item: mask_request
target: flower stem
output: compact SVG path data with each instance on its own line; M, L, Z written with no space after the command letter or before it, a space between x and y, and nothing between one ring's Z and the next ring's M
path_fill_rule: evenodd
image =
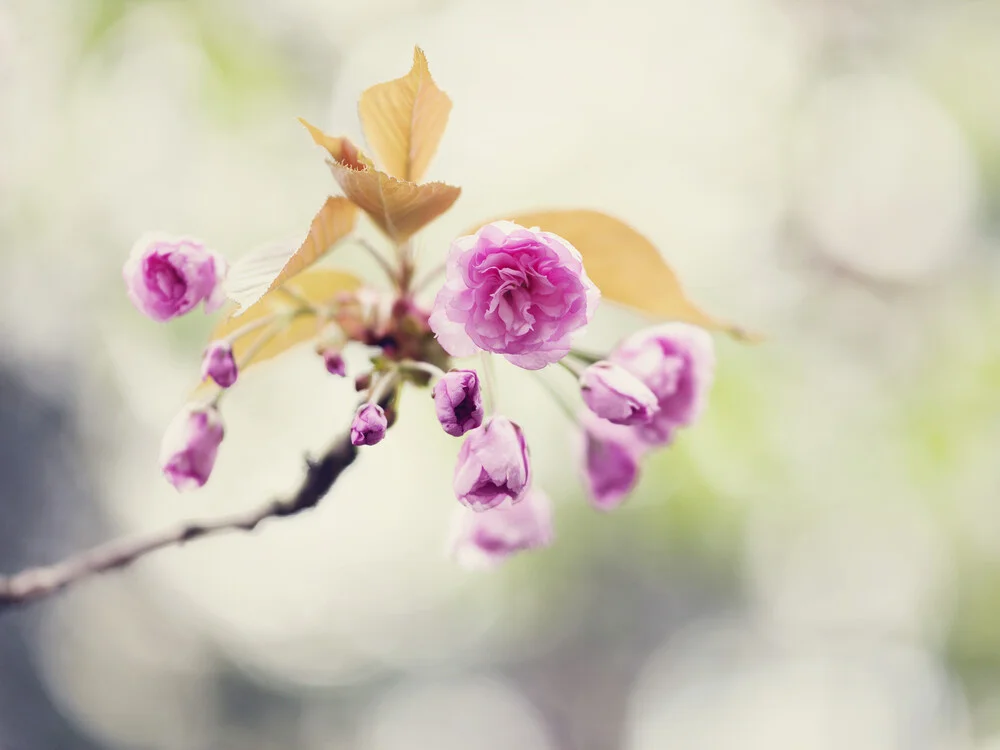
M416 295L421 292L437 278L444 274L446 267L445 263L441 263L426 274L412 287L412 294Z
M531 371L539 383L553 398L565 416L575 425L578 421L577 416L569 403L565 398L545 377L541 371Z
M480 355L482 366L482 378L484 399L487 413L491 415L495 414L498 408L498 402L495 376L495 372L491 355L483 351Z
M384 272L391 283L398 288L400 285L400 275L398 269L394 268L391 264L378 249L365 238L358 237L356 240L361 247L366 250Z
M273 323L277 317L277 313L267 315L255 320L232 332L222 340L231 345L237 340L250 333Z
M445 373L442 369L432 364L415 360L403 360L400 364L400 369L429 374L433 382L441 378Z
M607 358L604 356L600 356L574 349L573 348L569 353L569 356L575 358L575 359L587 364L592 364Z
M558 364L570 373L576 378L579 378L585 368L580 363L573 360L568 357L559 360Z

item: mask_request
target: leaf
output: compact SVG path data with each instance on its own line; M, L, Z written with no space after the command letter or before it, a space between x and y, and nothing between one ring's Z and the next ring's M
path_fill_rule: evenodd
M314 264L336 244L353 230L357 216L357 207L345 197L329 197L312 221L307 235L295 251L289 252L286 245L282 243L267 245L250 252L233 264L228 273L224 285L226 295L240 306L239 316L268 292L272 291Z
M240 329L249 327L271 314L283 311L293 312L300 305L300 298L318 304L325 304L341 293L357 291L362 285L362 281L352 274L342 271L323 269L313 269L301 273L281 287L268 293L237 317L231 315L235 308L231 306L226 312L227 316L212 332L210 340L216 340L228 337ZM242 373L249 367L280 355L292 347L315 337L319 332L319 323L314 312L297 314L287 327L259 349L247 363L243 361L249 347L254 346L259 337L267 332L268 325L254 327L233 341L233 349ZM200 393L215 386L207 381L197 388ZM286 289L295 293L291 295Z
M328 135L302 118L298 118L299 122L307 129L315 143L325 149L335 161L355 169L374 168L373 163L348 139L344 137L334 137Z
M381 162L386 172L400 179L416 182L423 176L436 150L445 129L452 104L450 98L436 85L431 76L425 55L419 47L415 47L413 64L409 73L404 77L376 85L363 92L359 101L359 115L366 140Z
M397 179L377 170L356 170L336 161L330 161L329 165L335 178L347 197L356 205L367 213L380 229L398 243L403 242L424 226L450 208L461 193L460 188L439 182L417 184Z
M375 169L369 160L345 138L331 137L300 118L316 144L327 150L331 157L328 163L336 180L348 199L367 213L380 229L397 243L403 242L424 226L450 208L461 193L460 188L439 182L420 184L398 179Z
M687 298L676 275L663 259L656 247L645 237L624 222L602 213L590 210L558 210L510 215L504 218L526 227L537 227L566 239L582 254L587 273L601 291L604 298L657 317L691 323L710 329L724 331L738 340L753 341L759 337L732 324L715 318L702 311Z

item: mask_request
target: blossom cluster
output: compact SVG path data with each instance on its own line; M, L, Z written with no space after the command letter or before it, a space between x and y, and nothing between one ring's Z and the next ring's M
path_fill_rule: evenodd
M671 443L679 430L694 423L704 408L714 371L713 339L703 329L683 323L664 323L632 333L603 358L576 350L573 343L591 321L601 294L588 276L580 253L566 240L551 233L499 220L454 241L447 256L445 281L426 311L406 292L389 296L367 289L340 298L316 347L328 372L340 377L347 375L342 349L352 341L372 350L373 370L358 374L355 386L366 395L350 426L350 442L359 447L381 443L395 417L395 395L403 381L429 386L440 428L462 441L453 475L454 494L463 507L457 514L452 545L455 557L466 565L491 565L519 551L544 547L553 540L552 504L548 495L533 483L529 444L519 424L493 410L489 368L452 367L451 357L499 356L528 371L558 364L573 373L582 405L574 416L581 439L580 471L593 506L604 511L617 507L636 486L643 457ZM196 240L155 237L138 242L123 269L128 294L137 308L155 320L165 321L187 313L203 302L206 312L217 308L227 263ZM179 491L200 487L209 479L224 432L218 398L237 382L241 366L229 337L210 342L203 355L202 378L218 386L213 399L186 407L164 434L161 461L164 475Z

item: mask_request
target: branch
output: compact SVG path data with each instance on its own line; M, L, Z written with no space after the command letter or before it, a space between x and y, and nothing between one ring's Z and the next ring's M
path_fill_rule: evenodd
M238 531L252 531L266 519L292 516L316 506L332 487L338 477L356 459L357 449L351 442L348 433L336 440L326 453L317 461L307 460L306 474L297 492L291 497L275 500L257 508L207 521L190 521L151 534L114 540L84 551L52 565L27 569L13 575L0 578L0 612L32 601L50 596L90 576L123 568L152 552L223 532Z

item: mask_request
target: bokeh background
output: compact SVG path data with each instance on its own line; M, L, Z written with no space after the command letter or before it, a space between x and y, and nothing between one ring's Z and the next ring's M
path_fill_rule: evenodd
M463 186L460 203L419 237L424 258L433 263L458 231L503 211L594 206L619 216L653 238L700 304L769 337L755 348L718 338L719 367L709 413L670 448L652 458L632 500L611 515L590 509L580 487L571 425L530 376L500 368L502 408L526 428L539 481L557 502L557 545L489 573L466 573L445 556L456 442L436 428L426 394L408 393L390 440L366 452L317 511L258 531L162 552L125 572L90 581L58 598L0 617L0 749L89 749L622 750L996 750L1000 745L1000 1L982 0L2 0L0 25L0 564L10 572L112 536L252 505L296 486L305 453L319 450L346 423L354 402L349 387L328 377L308 345L247 375L226 404L227 437L212 482L201 492L178 496L157 472L159 436L192 386L211 320L199 313L165 327L142 318L125 299L119 268L135 238L148 229L198 235L230 257L302 231L334 183L296 116L359 139L354 103L363 88L407 71L415 42L426 50L435 78L456 104L430 176ZM593 331L608 344L641 323L626 315L604 313ZM364 258L332 258L367 274Z

